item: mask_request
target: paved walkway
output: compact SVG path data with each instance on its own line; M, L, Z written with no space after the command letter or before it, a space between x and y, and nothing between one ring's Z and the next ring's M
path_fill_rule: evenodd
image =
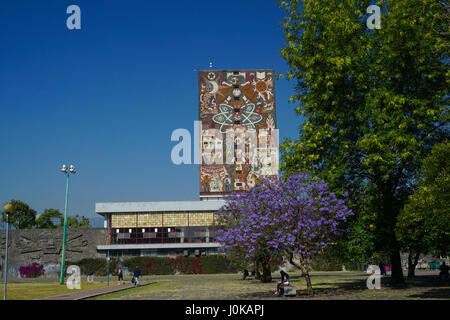
M81 291L76 291L76 292L62 295L47 297L40 300L79 300L96 296L106 294L123 290L135 287L131 282L130 284L117 285L89 290ZM139 286L145 286L156 282L140 282Z

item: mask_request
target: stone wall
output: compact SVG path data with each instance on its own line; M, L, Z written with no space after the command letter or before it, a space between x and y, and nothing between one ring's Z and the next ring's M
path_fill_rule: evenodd
M57 229L41 229L9 230L9 236L8 259L8 276L17 277L18 275L19 266L27 264L31 262L43 263L46 275L59 275L62 249L63 229L59 228ZM67 228L66 256L66 261L78 261L84 258L101 257L105 257L105 254L97 251L97 245L102 245L109 244L109 233L107 229L99 228ZM6 230L0 230L0 265L2 268L1 275L3 280L3 273L5 249L5 242Z

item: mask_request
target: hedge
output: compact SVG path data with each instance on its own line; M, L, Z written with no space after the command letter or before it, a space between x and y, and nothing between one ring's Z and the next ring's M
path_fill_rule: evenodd
M65 263L66 273L67 271L67 267L71 265L76 265L80 267L81 274L86 275L107 276L107 262L105 258L86 258L80 260L76 262L72 262L68 261ZM111 258L109 265L109 270L110 274L115 273L115 269L117 264L116 258Z
M227 256L221 255L208 255L210 256L192 257L185 257L181 256L173 257L135 257L124 259L123 263L131 273L137 265L143 275L166 275L179 273L184 274L204 274L227 273L237 273L239 270Z

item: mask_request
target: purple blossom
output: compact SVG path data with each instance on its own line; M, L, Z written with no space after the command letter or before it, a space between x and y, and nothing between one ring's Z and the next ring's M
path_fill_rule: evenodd
M45 271L43 265L35 262L28 264L24 266L19 266L19 273L21 277L31 278L35 278L45 274Z
M346 206L344 201L337 198L335 194L327 189L327 184L322 180L302 173L285 177L274 177L260 181L254 188L247 192L235 193L228 198L226 205L217 212L218 222L223 228L217 232L217 239L224 245L225 251L235 250L240 251L247 257L275 254L282 250L287 250L292 253L308 256L312 254L319 253L329 245L333 235L338 235L348 230L340 230L340 226L353 214Z

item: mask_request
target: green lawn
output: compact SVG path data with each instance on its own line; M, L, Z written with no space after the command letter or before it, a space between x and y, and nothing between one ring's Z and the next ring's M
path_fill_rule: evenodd
M77 290L77 289L69 290L66 285L60 285L58 279L54 279L56 280L52 282L45 282L41 280L33 282L28 280L22 282L18 281L14 281L14 283L7 283L7 300L30 300L39 299L51 296L61 295L71 293L78 291L88 290L107 286L106 282L92 282L94 283L82 282L81 285L81 289ZM3 283L0 286L1 299L3 299L4 286Z
M281 298L273 295L280 274L274 273L274 280L270 283L262 283L255 279L242 281L242 274L196 275L153 276L143 278L157 283L139 288L135 288L91 298L97 300L115 299L150 300L194 300L211 299L215 300L226 299L232 300L236 299L249 300L278 299ZM438 283L435 275L420 276L413 282L409 282L405 288L398 289L389 287L389 277L382 278L381 290L368 290L366 284L368 275L361 272L313 272L311 279L315 294L312 298L306 295L306 285L305 280L300 273L291 273L291 282L297 290L297 297L293 298L282 297L281 299L361 299L366 300L380 299L384 300L427 299L450 299L450 283L444 284Z
M312 272L311 279L315 295L311 297L307 296L305 280L299 272L290 272L291 282L297 290L297 298L278 297L273 295L276 287L276 282L279 278L279 273L273 273L274 280L270 283L263 283L254 279L242 280L242 274L185 275L174 275L144 276L140 281L151 281L156 283L145 286L133 288L92 298L94 300L120 299L129 300L219 300L223 299L232 300L299 299L340 299L351 300L358 299L367 300L380 299L384 300L427 299L450 299L450 283L439 283L436 273L425 272L419 273L417 278L413 281L408 281L406 287L398 289L389 287L389 277L382 278L381 290L370 290L365 286L368 275L363 272ZM59 285L58 279L28 279L16 280L8 285L8 299L23 300L29 300L70 293L76 290L70 290L64 285ZM81 282L81 290L87 290L106 286L106 277L97 277L94 283ZM110 285L116 285L115 279L111 279ZM3 293L3 285L0 285L0 293ZM125 277L126 283L131 277Z

